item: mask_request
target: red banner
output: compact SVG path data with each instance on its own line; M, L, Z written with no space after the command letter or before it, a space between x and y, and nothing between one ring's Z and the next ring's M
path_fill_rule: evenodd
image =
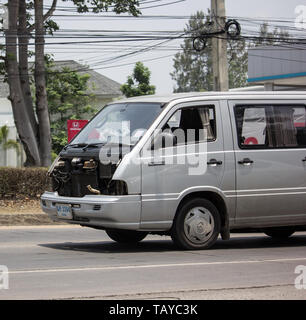
M88 120L67 120L68 138L68 142L70 142L74 137L88 122Z

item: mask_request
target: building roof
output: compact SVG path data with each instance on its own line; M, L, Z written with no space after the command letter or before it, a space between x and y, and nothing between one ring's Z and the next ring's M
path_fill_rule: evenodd
M60 70L64 67L68 67L69 69L74 70L81 74L86 74L90 75L90 79L88 81L89 86L88 94L93 94L99 97L112 98L118 97L122 96L122 92L120 90L121 85L117 82L91 69L90 68L72 60L65 60L61 61L55 61L55 65L54 70ZM0 82L0 97L5 98L9 95L9 88L7 83Z
M73 60L64 60L62 61L55 61L55 70L61 69L67 67L72 70L74 70L81 74L86 74L90 75L90 79L88 80L89 88L88 93L92 93L97 96L101 96L109 98L117 97L122 95L120 88L121 84L91 69L87 66L81 64Z
M287 44L285 45L263 46L251 48L248 51L248 82L254 84L258 84L273 83L274 85L285 86L292 86L298 88L305 89L306 85L306 45L304 44L299 45L295 44L293 45Z

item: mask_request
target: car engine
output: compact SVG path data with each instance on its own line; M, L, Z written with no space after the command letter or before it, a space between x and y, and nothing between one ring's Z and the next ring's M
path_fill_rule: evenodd
M58 159L53 168L49 173L49 175L52 179L52 185L53 191L57 191L60 196L75 197L82 197L86 195L98 195L102 194L107 195L124 195L128 194L126 182L112 179L112 177L116 169L118 164L111 163L107 164L103 164L98 160L94 158L72 157L62 157Z

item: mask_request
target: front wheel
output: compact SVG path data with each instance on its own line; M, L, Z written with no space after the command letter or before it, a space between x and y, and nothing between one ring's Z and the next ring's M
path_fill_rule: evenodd
M264 229L263 232L267 235L273 238L280 239L285 239L291 236L295 231L296 230L292 227L283 227L278 228L272 228Z
M208 200L197 198L198 199L193 199L185 203L179 210L175 218L171 232L171 236L175 244L184 249L198 250L199 249L209 249L216 241L220 232L221 224L220 216L218 211L214 204Z
M130 230L117 230L111 229L113 230L106 230L107 235L113 240L119 243L135 243L139 242L144 239L147 235L148 234L147 232L143 232Z

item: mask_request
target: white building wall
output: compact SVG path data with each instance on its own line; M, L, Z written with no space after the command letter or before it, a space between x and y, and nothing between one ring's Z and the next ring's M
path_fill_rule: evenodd
M14 121L13 113L12 111L11 102L6 98L0 98L0 126L5 126L3 125L11 126L15 126Z
M8 139L18 140L18 136L16 128L14 123L14 119L12 111L11 103L8 99L4 98L0 98L0 127L6 125L9 129ZM23 151L18 154L16 150L14 149L3 150L3 149L0 145L0 166L20 167L24 161L25 157Z
M0 166L21 167L23 162L25 161L25 155L23 151L23 149L21 152L17 152L15 148L4 150L0 145ZM8 139L17 140L18 138L17 132L15 127L9 126L9 130Z

